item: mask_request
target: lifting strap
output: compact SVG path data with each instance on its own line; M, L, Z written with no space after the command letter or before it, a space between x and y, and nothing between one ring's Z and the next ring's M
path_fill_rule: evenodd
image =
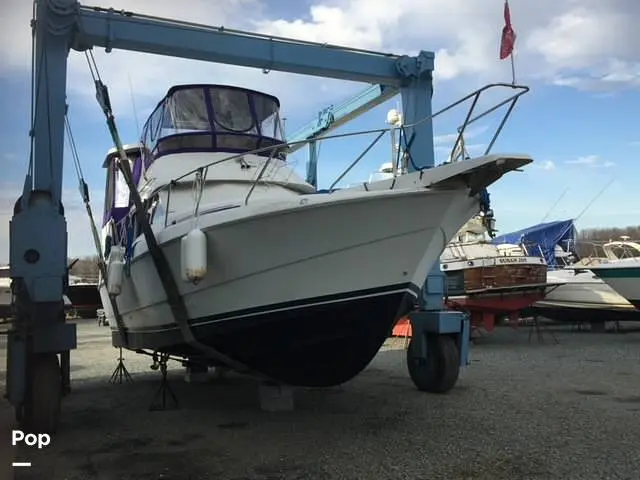
M102 250L98 231L91 207L89 190L84 178L75 142L67 116L65 113L65 124L75 168L79 183L79 190L89 218L92 235L98 258L98 266L102 279L102 283L107 290L107 270L105 260L105 256ZM128 347L128 339L126 329L114 297L108 293L110 303L122 345Z

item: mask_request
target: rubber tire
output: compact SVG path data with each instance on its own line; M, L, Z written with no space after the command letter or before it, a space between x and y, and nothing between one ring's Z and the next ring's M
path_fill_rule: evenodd
M428 344L426 360L413 357L413 350L416 348L412 338L407 349L407 364L410 377L418 390L431 393L446 393L454 387L459 377L460 365L460 355L454 337L442 335L430 335L427 340Z
M27 396L24 407L23 422L30 431L36 433L54 433L57 427L60 411L62 392L62 381L60 365L57 354L35 354L32 358Z

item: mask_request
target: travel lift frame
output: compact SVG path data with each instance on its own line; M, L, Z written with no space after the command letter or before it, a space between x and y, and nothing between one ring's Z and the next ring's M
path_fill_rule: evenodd
M33 154L21 197L16 202L10 226L10 260L15 319L8 335L7 364L7 396L21 424L32 431L51 432L57 427L62 396L70 391L70 350L77 348L76 325L65 323L63 295L68 284L66 222L61 196L62 192L67 66L69 50L85 51L95 47L127 50L263 69L265 73L273 70L389 86L401 91L406 137L411 139L409 149L412 153L411 171L434 166L434 154L431 101L434 53L422 51L415 57L399 56L267 36L78 4L75 0L36 0L36 19L32 24L35 48L34 63L35 101L31 131ZM419 311L412 315L414 334L408 352L410 376L419 389L436 392L448 391L456 382L460 366L468 363L469 322L466 315L455 312L443 312L444 278L437 265L427 279Z
M291 136L287 136L287 141L294 144L289 147L289 153L292 153L303 147L306 143L297 143L307 140L309 158L307 168L306 181L317 188L317 165L319 158L319 150L318 139L390 99L399 93L399 87L388 85L373 85L352 98L336 106L331 105L320 111L316 120L297 130Z

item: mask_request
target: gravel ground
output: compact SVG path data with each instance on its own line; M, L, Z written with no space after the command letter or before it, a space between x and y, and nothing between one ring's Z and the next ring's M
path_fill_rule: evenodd
M402 340L390 340L367 370L356 379L338 388L295 390L295 411L271 413L260 412L256 382L236 375L202 385L185 383L178 368L171 370L172 386L181 403L178 410L148 412L160 375L149 370L150 358L127 353L125 361L135 381L130 385L110 385L107 381L115 365L117 351L111 347L107 329L90 322L79 325L80 348L72 354L73 393L64 399L62 424L50 447L37 453L27 448L9 452L3 440L2 449L20 460L31 460L34 467L15 470L15 479L178 480L427 479L510 479L640 479L640 333L610 334L555 332L560 344L554 344L547 333L544 345L529 339L529 329L499 328L493 336L480 338L472 348L472 364L462 372L458 385L448 395L430 395L416 391L407 375ZM0 419L10 419L7 402L0 403Z

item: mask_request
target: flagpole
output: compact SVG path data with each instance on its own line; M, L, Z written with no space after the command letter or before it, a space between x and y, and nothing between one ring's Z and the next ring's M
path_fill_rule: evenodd
M512 51L510 55L511 70L512 76L512 85L516 85L515 67L513 51Z

